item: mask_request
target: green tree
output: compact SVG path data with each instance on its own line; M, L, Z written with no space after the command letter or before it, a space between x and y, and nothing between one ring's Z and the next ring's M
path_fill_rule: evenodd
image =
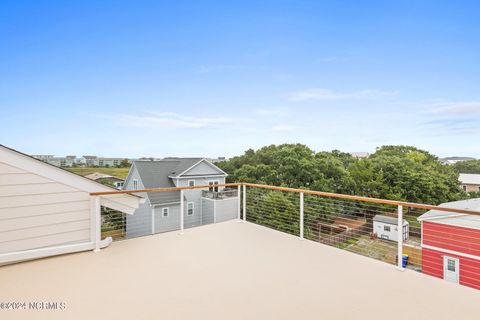
M357 188L356 193L361 195L416 202L435 204L457 200L466 197L459 187L458 175L451 167L442 165L434 155L414 147L404 146L385 146L380 148L368 158L358 162L351 167L351 172L355 179Z
M456 163L452 166L456 172L461 173L463 173L480 174L480 160L470 160L466 161L461 161Z

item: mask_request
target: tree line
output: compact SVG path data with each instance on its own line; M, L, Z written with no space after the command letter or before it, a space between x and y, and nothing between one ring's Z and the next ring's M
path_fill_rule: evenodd
M228 181L233 182L241 182L257 183L338 193L423 203L436 204L464 199L471 197L480 197L479 193L468 194L461 189L458 181L459 171L464 170L461 163L451 166L440 164L438 157L426 151L410 146L384 146L377 148L376 152L366 158L357 159L350 154L336 150L328 152L324 151L316 152L302 144L268 145L258 150L249 149L243 155L232 158L218 165L229 174ZM480 172L480 161L468 165L469 170Z

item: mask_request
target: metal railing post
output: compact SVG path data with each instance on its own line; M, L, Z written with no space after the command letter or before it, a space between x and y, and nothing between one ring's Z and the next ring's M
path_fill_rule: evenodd
M300 192L300 239L304 239L304 193L302 192Z
M243 221L246 221L246 185L243 185Z
M241 200L240 202L241 196L241 186L239 185L237 186L238 198L238 202L237 215L237 219L240 220L241 218Z
M397 226L398 224L397 241L398 239L397 246L397 269L402 271L404 270L403 263L403 235L404 237L403 230L403 207L402 205L398 205L398 219Z
M184 232L184 190L180 190L180 233L183 234Z

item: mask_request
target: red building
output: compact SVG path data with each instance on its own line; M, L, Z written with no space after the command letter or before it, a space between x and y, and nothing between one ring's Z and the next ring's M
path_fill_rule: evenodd
M480 216L447 212L435 210L431 210L418 218L422 225L422 272L452 282L457 283L474 288L480 289ZM441 206L460 209L480 211L480 198L453 202L442 204Z

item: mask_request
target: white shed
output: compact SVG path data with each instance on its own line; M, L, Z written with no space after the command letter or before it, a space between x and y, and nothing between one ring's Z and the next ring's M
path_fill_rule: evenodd
M378 238L386 240L398 241L398 223L397 218L381 215L376 215L373 219L373 232ZM409 224L407 220L403 220L403 240L407 240L409 236Z
M139 197L127 194L97 197L90 196L90 192L116 191L114 189L65 170L54 166L12 149L0 145L0 264L66 253L97 249L107 246L111 243L111 238L100 240L100 205L132 215L143 199Z

